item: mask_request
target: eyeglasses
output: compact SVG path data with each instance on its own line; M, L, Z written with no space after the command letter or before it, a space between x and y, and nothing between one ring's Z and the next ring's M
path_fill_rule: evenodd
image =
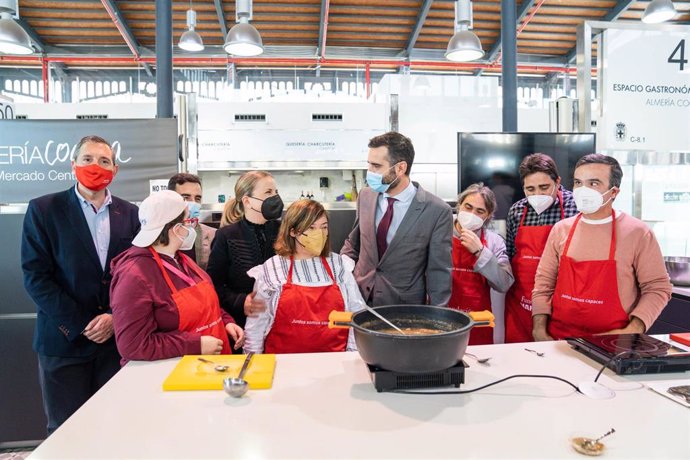
M197 218L189 218L183 220L183 225L192 227L196 227L198 225L199 221L199 219Z

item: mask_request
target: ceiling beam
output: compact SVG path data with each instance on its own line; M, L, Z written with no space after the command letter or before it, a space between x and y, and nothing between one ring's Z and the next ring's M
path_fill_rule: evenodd
M320 20L320 24L318 40L317 49L317 56L321 58L325 58L327 31L329 14L330 0L321 0Z
M151 78L155 78L155 76L153 72L153 68L150 63L144 62L142 62L142 65L147 75Z
M140 45L134 36L125 19L122 15L115 1L116 0L101 0L101 2L117 28L125 42L136 59L140 59Z
M421 6L420 10L418 14L416 23L412 30L405 48L405 55L409 57L415 45L430 9L433 2L433 0L424 0Z
M30 26L28 22L20 18L16 18L15 20L27 33L31 39L35 48L36 48L38 52L42 54L46 54L46 46L41 38L34 29Z
M223 0L214 0L215 8L223 38L224 40L228 32L227 26L225 20L223 5Z
M600 21L609 21L611 22L616 20L624 13L628 10L630 6L636 2L636 0L619 0L616 4ZM575 45L566 55L564 60L565 64L569 64L575 60L577 54Z
M51 62L52 69L54 70L56 75L59 79L63 81L67 81L68 80L68 76L66 72L67 68L64 63L58 62Z

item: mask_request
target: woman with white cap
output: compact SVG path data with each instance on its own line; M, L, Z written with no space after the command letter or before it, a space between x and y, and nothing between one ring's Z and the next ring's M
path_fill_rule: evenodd
M143 201L139 209L141 229L132 242L133 246L112 261L111 307L113 312L113 323L117 346L122 358L122 365L130 360L157 360L191 354L232 354L228 336L233 339L235 350L243 345L244 333L231 316L222 310L209 276L188 257L179 251L192 247L196 235L193 226L186 220L188 213L186 203L180 195L172 191L161 191L151 195Z

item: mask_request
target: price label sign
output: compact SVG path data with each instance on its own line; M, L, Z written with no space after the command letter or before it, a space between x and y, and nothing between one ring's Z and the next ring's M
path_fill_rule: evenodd
M611 28L604 31L602 51L603 55L603 67L601 87L601 119L597 126L599 148L609 150L643 150L665 152L690 151L690 27L675 27L670 30L628 30Z
M154 180L149 180L150 187L149 188L149 192L152 193L167 190L168 180L169 179L156 179Z

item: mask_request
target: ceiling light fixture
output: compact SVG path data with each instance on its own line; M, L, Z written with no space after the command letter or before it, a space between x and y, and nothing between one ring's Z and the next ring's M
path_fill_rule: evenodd
M455 33L449 41L445 56L448 60L458 62L467 62L476 60L482 58L484 54L480 41L476 34L470 30L472 27L472 8L470 0L458 0L455 4Z
M202 51L204 48L202 37L195 31L196 21L196 12L191 7L191 1L190 3L190 8L187 12L187 26L188 30L181 35L179 42L179 47L184 50L194 52Z
M642 18L642 22L652 24L661 23L672 19L677 13L672 1L670 0L654 0L649 3L644 12Z
M17 12L17 2L13 0L0 0L0 54L23 55L33 54L34 50L31 45L31 40L24 28L15 21L13 14Z
M237 24L231 28L226 37L223 48L228 54L245 57L250 57L262 54L264 50L262 39L260 34L256 28L248 22L252 19L252 0L236 0L236 20Z

